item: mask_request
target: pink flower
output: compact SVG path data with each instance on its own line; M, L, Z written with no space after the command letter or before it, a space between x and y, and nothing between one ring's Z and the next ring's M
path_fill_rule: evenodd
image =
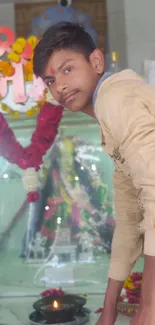
M37 191L33 191L28 193L27 194L27 198L29 203L31 203L37 201L39 197L39 193Z
M103 309L104 308L100 308L96 310L95 313L102 313Z
M131 274L131 278L133 281L134 282L142 279L142 273L140 272L135 272Z
M58 289L53 288L49 289L41 293L41 296L45 297L53 295L56 296L60 296L64 295L64 291L60 288Z

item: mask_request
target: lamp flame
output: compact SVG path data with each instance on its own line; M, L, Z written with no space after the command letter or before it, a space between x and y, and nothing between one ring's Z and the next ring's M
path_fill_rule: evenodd
M58 302L56 301L54 301L53 306L56 310L58 307Z

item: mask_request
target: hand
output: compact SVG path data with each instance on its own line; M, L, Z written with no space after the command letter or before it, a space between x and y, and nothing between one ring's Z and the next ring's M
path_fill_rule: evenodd
M151 309L151 306L143 307L140 306L135 316L131 322L130 325L154 325L155 323L155 317L154 304Z
M103 311L96 325L114 325L116 321L117 317L117 304L122 288L124 282L120 281L112 280L114 279L109 279L105 297L104 306Z
M145 259L143 277L142 285L141 290L141 299L139 308L135 316L131 322L130 325L154 325L155 323L155 313L154 309L155 303L155 294L154 296L155 290L155 279L154 275L155 271L155 257L153 256L146 256L145 254Z
M117 307L115 308L107 309L104 307L103 313L101 315L96 324L97 325L114 325L116 321L117 317Z
M96 324L97 325L114 325L116 321L118 312L117 311L117 302L116 304L110 303L105 302L105 303L102 314L101 315Z

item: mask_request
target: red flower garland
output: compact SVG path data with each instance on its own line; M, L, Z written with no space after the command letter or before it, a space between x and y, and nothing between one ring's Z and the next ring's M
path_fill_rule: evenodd
M142 281L142 275L144 275L140 272L135 272L131 274L125 282L124 287L124 291L122 295L120 297L120 301L124 301L124 300L128 302L129 303L135 304L139 304L140 302L141 287Z
M32 136L30 145L24 148L22 146L16 139L14 134L11 128L9 128L8 124L4 117L2 113L0 113L0 156L2 156L11 163L18 165L20 168L24 170L28 168L34 168L38 171L43 161L42 159L46 152L51 146L53 143L57 134L58 130L59 123L62 117L63 111L63 107L59 105L59 106L54 105L50 103L45 102L41 110L37 120L37 127L35 131ZM38 198L38 194L36 191L28 193L28 202L35 202Z
M46 297L54 295L55 296L59 296L57 297L63 296L65 292L61 289L61 286L59 289L51 288L47 290L46 290L43 292L41 294L42 297Z

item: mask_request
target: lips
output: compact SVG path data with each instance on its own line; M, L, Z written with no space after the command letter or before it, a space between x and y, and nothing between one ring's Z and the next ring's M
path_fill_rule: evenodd
M74 93L72 93L68 94L64 97L63 102L67 104L68 103L72 100L76 93L75 91Z

